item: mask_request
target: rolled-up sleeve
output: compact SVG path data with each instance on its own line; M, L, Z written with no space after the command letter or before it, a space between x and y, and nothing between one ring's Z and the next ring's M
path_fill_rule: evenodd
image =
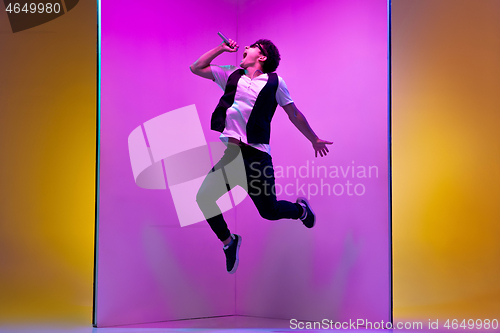
M214 79L215 83L219 85L222 89L223 90L225 90L228 78L238 67L231 65L222 66L214 65L210 65Z

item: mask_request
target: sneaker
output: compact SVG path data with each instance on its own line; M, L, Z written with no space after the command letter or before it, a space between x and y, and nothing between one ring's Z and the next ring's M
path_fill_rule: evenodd
M239 259L238 254L242 239L241 236L235 234L231 234L233 241L231 245L227 245L223 247L226 257L226 268L228 273L233 274L234 274L238 266Z
M301 217L300 218L300 219L307 228L312 228L315 224L315 215L306 198L300 197L298 197L296 202L302 206L305 210L305 216Z

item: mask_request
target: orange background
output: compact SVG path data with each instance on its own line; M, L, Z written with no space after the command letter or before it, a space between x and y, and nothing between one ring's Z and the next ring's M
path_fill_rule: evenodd
M96 53L97 35L96 3L92 1L81 1L74 9L54 20L24 31L12 33L2 1L0 8L0 188L0 321L65 321L89 324L91 320L92 302L94 222L96 107Z
M394 312L396 320L415 318L497 318L500 311L500 242L500 137L498 127L500 120L500 0L393 0L392 58L393 98L393 212ZM37 27L13 34L2 6L0 16L0 166L0 322L66 322L91 325L93 267L96 88L96 3L82 0L74 9L59 18Z

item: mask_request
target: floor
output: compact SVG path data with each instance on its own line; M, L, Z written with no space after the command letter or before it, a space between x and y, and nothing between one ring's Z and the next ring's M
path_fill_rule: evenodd
M232 333L241 332L245 333L284 332L295 332L299 331L312 332L324 332L331 329L300 329L296 326L290 327L290 321L286 320L240 316L225 316L221 317L174 321L104 328L81 327L57 325L31 326L0 326L0 333L112 333L160 333L189 332ZM448 330L444 329L434 330L429 330L424 323L424 327L415 329L396 329L392 330L370 329L366 329L362 327L358 329L339 329L339 331L355 331L360 333L367 332L378 332L383 331L390 332L394 331L399 332L411 333L463 331L462 329L456 330ZM499 332L496 330L483 330L490 332Z

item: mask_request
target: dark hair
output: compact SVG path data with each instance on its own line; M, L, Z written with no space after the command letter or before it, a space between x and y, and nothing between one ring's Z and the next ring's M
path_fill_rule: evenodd
M267 58L263 65L263 72L265 73L274 72L277 68L279 64L281 58L279 52L279 51L275 45L269 40L265 39L260 39L256 41L256 44L260 44L263 47L267 54L266 55Z

